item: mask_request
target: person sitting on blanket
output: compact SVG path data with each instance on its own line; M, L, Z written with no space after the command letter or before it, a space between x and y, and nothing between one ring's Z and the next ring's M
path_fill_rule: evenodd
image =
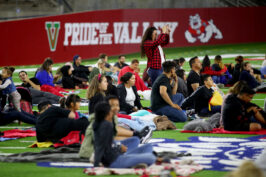
M208 116L214 114L218 112L221 112L221 106L211 106L211 110L209 110L209 102L213 95L214 90L211 88L213 85L213 81L211 76L209 75L203 75L202 78L204 82L204 85L199 87L196 91L192 93L189 97L185 99L181 107L183 109L194 107L196 113L200 116Z
M130 113L138 111L140 109L142 109L142 105L140 101L140 97L137 92L137 90L135 84L135 76L133 73L129 72L128 72L124 74L120 79L122 83L117 86L118 94L120 105L120 111L125 113L126 114L130 114Z
M82 63L82 59L79 55L75 55L73 58L73 66L74 70L73 71L73 75L79 78L81 78L85 80L86 83L88 81L88 77L90 74L92 70L92 67L90 66L85 66L80 63Z
M259 86L260 84L255 78L255 76L253 72L253 68L252 70L251 65L249 62L244 62L241 69L242 69L241 73L240 74L239 80L246 81L250 88L254 89L255 88Z
M26 123L35 125L36 123L37 118L33 115L26 112L22 110L20 111L22 112L17 111L13 109L14 110L8 110L10 111L6 112L2 110L2 106L0 106L0 125L6 125L13 122L14 120L18 120ZM0 102L2 102L2 92L0 89ZM5 99L4 97L3 99Z
M116 115L119 113L120 109L120 105L118 97L117 97L113 95L108 95L105 100L108 102L111 107L111 109L114 115L114 117L113 119L115 123L117 131L117 134L115 138L117 140L121 140L134 136L138 137L140 139L140 143L146 143L152 135L152 130L148 127L144 127L140 132L136 131L134 131L128 130L118 125L117 126L118 119Z
M215 71L223 71L224 73L223 75L219 76L214 76L212 77L215 83L218 84L218 83L227 84L227 83L231 78L232 80L232 76L229 72L227 68L223 63L222 61L222 57L220 55L216 55L218 56L215 56L214 60L214 64L212 65L212 69Z
M79 113L80 107L81 98L77 95L73 94L71 94L67 96L68 97L61 100L60 101L60 106L61 108L65 108L75 113L75 119L84 118L82 117L88 118L88 115L84 114L80 112Z
M90 84L87 90L87 99L89 99L90 100L88 110L89 108L89 114L90 114L94 113L94 109L96 104L101 101L103 101L106 95L105 92L107 91L107 87L108 85L107 80L105 76L101 74L97 74L99 75L95 75Z
M231 87L230 87L227 94L223 96L223 102L221 108L221 112L223 112L224 106L226 100L229 95L236 95L240 93L240 89L241 91L243 87L248 87L247 83L244 81L238 81ZM224 127L223 122L223 114L221 114L220 121L220 127L222 128Z
M19 77L22 82L21 86L29 89L30 93L32 97L32 103L34 104L38 104L42 102L50 100L49 101L53 104L58 104L61 97L53 94L49 92L47 92L41 91L40 87L40 83L38 79L34 77L33 78L29 78L27 72L25 71L20 71L19 73Z
M86 79L75 76L72 73L73 69L68 65L64 65L66 66L63 66L60 70L62 74L62 84L63 88L68 89L75 89L84 88L88 87L87 86L86 82L87 83Z
M38 107L40 114L38 119L37 120L36 125L36 129L37 141L40 142L50 141L54 142L54 143L58 141L62 138L66 136L72 131L81 131L82 134L84 134L86 129L89 124L89 122L87 118L85 118L75 119L75 113L72 111L61 108L56 106L52 106L49 102L39 103Z
M94 167L99 167L101 162L105 167L116 168L130 168L140 164L150 165L156 162L156 157L153 153L153 149L151 144L146 144L142 146L129 149L125 146L121 146L120 143L115 142L113 137L114 137L113 113L109 104L105 102L101 102L96 105L95 110L95 122L93 123L94 139L94 148L95 152L94 159Z
M49 85L54 87L53 78L54 80L52 72L53 60L50 58L46 58L42 65L41 66L40 70L39 68L36 74L36 77L39 81L41 86L42 85Z
M187 79L188 95L191 95L198 87L203 85L201 78L200 70L202 69L202 65L198 57L196 56L189 60L189 64L191 69L188 75Z
M143 80L140 77L137 71L139 66L139 61L136 59L134 59L130 62L132 63L128 66L123 67L120 71L118 77L118 84L121 84L122 83L120 79L125 73L130 72L134 74L135 75L135 79L136 79L135 85L138 91L139 90L143 91L146 90L150 90L145 84Z
M63 92L68 93L64 89L55 85L54 84L54 78L52 72L53 60L50 58L46 58L42 65L41 64L41 68L38 69L35 76L39 81L41 86L41 90L49 92L61 97L63 97L65 96L61 93Z
M129 149L133 147L137 147L139 143L145 143L150 139L152 135L152 131L149 127L145 127L140 131L132 131L124 128L118 125L118 117L116 116L120 109L118 96L110 95L106 97L105 101L107 101L111 107L111 111L113 112L113 120L114 130L113 128L114 133L113 135L115 136L114 139L121 142L121 144L125 145ZM93 128L93 124L95 120L95 114L91 114L90 117L90 125L87 127L84 140L82 144L79 152L79 156L85 158L90 158L93 152L93 133L94 135ZM135 144L132 142L135 142L136 146L132 146Z
M106 92L105 92L107 96L110 95L114 95L118 97L118 94L116 85L113 84L113 78L110 76L105 76L107 80L108 85L107 88Z
M166 115L171 121L178 122L184 122L188 119L186 115L182 110L180 106L184 99L184 96L180 93L176 93L178 85L178 78L175 72L175 63L171 61L167 61L163 63L163 73L158 77L157 78L153 84L151 95L151 108L154 113L160 115Z
M120 70L124 67L129 65L125 63L126 58L125 55L120 55L118 58L118 62L115 63L114 66L113 66L115 70L116 70L119 74Z
M12 79L13 71L14 73L15 68L11 67L4 67L2 70L2 80L0 82L0 90L2 93L4 95L9 97L15 109L20 112L21 110L20 104L21 96L17 90Z
M257 131L262 129L262 128L261 124L265 126L266 122L265 119L260 111L261 111L261 109L250 102L255 94L255 91L246 86L244 86L237 95L232 94L227 97L224 104L222 115L223 119L224 127L225 130L234 131Z

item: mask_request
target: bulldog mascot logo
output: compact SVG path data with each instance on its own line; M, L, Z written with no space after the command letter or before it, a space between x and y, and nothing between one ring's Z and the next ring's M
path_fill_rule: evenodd
M196 16L190 16L189 19L189 29L185 31L185 36L188 41L188 42L193 43L197 41L197 39L201 41L199 42L205 43L209 41L213 34L215 39L222 39L223 37L221 32L214 24L212 19L208 21L202 20L199 15L199 14L194 15Z

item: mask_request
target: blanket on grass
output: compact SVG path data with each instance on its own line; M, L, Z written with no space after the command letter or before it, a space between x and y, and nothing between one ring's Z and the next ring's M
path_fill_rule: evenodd
M245 160L249 160L254 161L261 155L263 150L266 149L266 135L259 135L246 138L237 138L215 137L203 137L199 136L193 137L189 137L187 141L177 141L174 139L166 139L162 138L156 139L152 139L148 142L152 144L152 145L155 152L172 152L192 154L188 156L179 157L171 159L171 163L177 164L176 162L180 163L183 161L193 161L197 164L202 165L205 169L219 171L230 171L235 169ZM89 159L83 159L78 156L79 147L74 149L64 149L67 147L61 147L61 148L43 151L41 153L37 153L27 152L19 154L14 154L6 156L0 156L0 161L9 162L78 162L89 162Z
M3 135L0 137L9 138L20 138L31 137L36 136L36 134L35 130L29 129L25 130L17 129L10 129L12 130L7 130L2 132Z
M181 157L172 161L178 162L184 160L193 160L197 163L203 165L205 169L219 171L230 171L235 169L245 160L251 160L253 161L258 158L259 155L261 155L263 150L266 149L266 135L261 135L257 136L253 136L248 138L239 138L205 137L189 137L187 141L176 141L172 139L151 139L149 142L153 144L154 151L157 152L166 151L190 153L193 156L187 156Z
M112 174L119 175L130 175L128 174L137 175L145 175L143 174L150 175L158 175L162 174L165 170L171 170L176 174L173 176L179 175L184 176L188 176L194 173L202 170L204 168L200 165L196 164L192 163L193 164L185 163L170 163L172 164L167 163L169 164L153 165L152 165L145 169L138 169L128 168L130 169L123 168L125 169L117 168L106 168L102 167L92 168L86 168L84 171L85 174L92 175L114 175Z

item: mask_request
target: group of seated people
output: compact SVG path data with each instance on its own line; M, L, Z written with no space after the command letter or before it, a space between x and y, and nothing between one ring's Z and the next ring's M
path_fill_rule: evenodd
M52 69L53 61L49 58L44 62L34 78L29 79L26 71L20 71L19 76L22 83L20 87L27 88L34 104L38 104L39 114L30 114L21 109L19 102L24 96L19 93L12 80L13 67L3 67L0 89L1 106L0 125L4 125L17 120L36 125L37 141L42 142L48 141L57 142L72 131L79 131L86 136L80 148L80 157L93 157L88 152L88 146L92 147L89 152L94 152L94 165L98 167L101 162L104 166L116 168L127 168L142 163L149 165L157 161L164 161L153 153L151 145L147 144L139 147L139 143L144 143L151 137L152 131L150 127L145 127L140 130L128 129L118 124L118 114L127 115L144 109L137 91L149 89L139 75L138 70L139 61L135 58L128 67L125 63L125 56L120 56L118 62L113 66L107 63L108 57L102 53L96 67L92 68L81 65L81 56L75 55L73 61L73 65L68 63L60 69L62 76L61 81L57 80L58 83L62 82L63 88L83 88L88 83L86 98L81 98L77 95L71 94L66 97L60 95L60 88L56 88L53 80ZM256 131L265 128L266 123L264 111L250 101L256 93L253 89L260 84L254 85L256 80L251 72L251 67L249 63L242 63L242 70L238 73L239 77L219 105L213 105L209 102L214 96L214 92L219 92L219 88L215 85L214 80L220 81L235 79L235 76L231 77L227 67L221 63L221 56L216 56L214 65L210 68L210 61L206 55L203 62L209 63L203 68L201 62L198 57L194 57L189 60L191 70L186 78L183 67L185 59L181 58L175 61L165 61L162 65L163 71L152 84L149 110L155 114L167 116L172 122L184 122L188 120L188 114L192 109L196 115L208 117L216 113L220 113L221 123L225 130L236 131ZM80 114L79 110L82 99L89 99L88 108L89 115ZM13 109L6 110L6 96L8 96ZM61 107L52 105L60 102ZM238 69L238 64L233 68Z

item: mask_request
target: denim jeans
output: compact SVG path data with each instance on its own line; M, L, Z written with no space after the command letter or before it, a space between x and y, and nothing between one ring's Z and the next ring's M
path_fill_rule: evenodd
M26 123L35 125L36 123L37 118L33 115L26 112L22 110L23 111L19 112L15 110L8 112L1 112L0 119L0 125L5 125L11 123L15 120L19 120Z
M161 69L155 69L149 68L147 72L151 80L152 85L153 84L158 76L164 71Z
M140 143L140 139L138 137L132 136L134 137L127 138L123 140L117 142L122 142L120 143L124 145L128 148L127 151L130 151L137 148Z
M118 123L123 123L127 125L132 129L136 131L141 131L144 127L149 126L152 130L156 130L156 126L154 122L152 121L145 121L140 119L136 117L134 118L130 119L132 120L123 118L118 118Z
M111 163L110 168L129 168L141 163L144 163L148 165L155 163L156 159L155 155L153 153L153 149L151 145L152 144L145 144L137 148L130 150L129 150L125 153L119 156L118 157L115 161Z
M168 119L174 122L184 122L188 119L187 118L185 111L176 109L172 107L169 105L167 105L155 111L156 114L160 115L164 115L168 117ZM171 99L174 104L178 104L180 106L183 102L184 101L184 97L181 93L177 93L171 97Z

